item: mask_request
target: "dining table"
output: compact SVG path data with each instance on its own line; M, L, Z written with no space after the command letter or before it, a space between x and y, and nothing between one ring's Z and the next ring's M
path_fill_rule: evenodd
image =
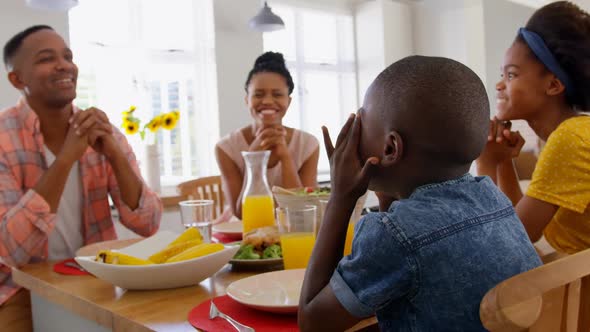
M87 332L110 331L140 332L147 331L197 331L187 320L189 312L196 306L209 299L226 294L226 288L234 281L264 272L262 271L237 271L227 264L213 275L196 285L188 287L160 290L126 290L90 275L79 276L57 274L53 269L54 261L26 265L18 269L13 268L13 278L16 283L30 291L33 315L33 323L36 330L43 331L83 331ZM360 330L377 323L374 317L362 321L348 331Z

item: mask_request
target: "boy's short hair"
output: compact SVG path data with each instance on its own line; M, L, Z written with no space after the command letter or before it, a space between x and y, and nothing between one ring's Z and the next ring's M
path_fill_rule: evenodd
M439 165L466 165L478 157L487 141L490 113L489 101L483 83L475 73L463 64L447 58L437 57L409 56L391 65L378 76L375 81L383 102L381 109L383 120L402 135L409 152L421 151L423 159L431 160Z
M34 25L20 32L15 35L4 45L3 54L3 59L5 67L9 69L12 67L12 61L15 55L20 48L25 38L34 33L40 30L48 29L49 30L54 30L53 28L47 25Z

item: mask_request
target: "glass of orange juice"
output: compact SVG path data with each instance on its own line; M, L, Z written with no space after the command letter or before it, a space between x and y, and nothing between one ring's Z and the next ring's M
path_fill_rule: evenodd
M354 234L354 228L356 224L356 220L352 220L352 216L348 223L345 244L343 252L343 256L346 256L351 254L352 250L352 245ZM320 213L321 219L318 223L318 232L319 230L319 226L321 223L323 219L327 205L329 201L330 200L320 200Z
M278 225L284 264L285 269L293 269L306 268L310 258L316 238L315 231L317 222L316 205L307 205L302 207L280 207L276 208L276 220Z

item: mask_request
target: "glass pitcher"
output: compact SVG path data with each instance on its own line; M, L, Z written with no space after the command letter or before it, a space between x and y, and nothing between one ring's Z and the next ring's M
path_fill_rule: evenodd
M275 226L274 211L274 203L271 191L269 187L266 174L268 161L270 156L270 151L266 150L265 151L241 152L246 165L246 177L247 181L245 189L242 195L242 210L243 232L244 234L260 227L271 226Z

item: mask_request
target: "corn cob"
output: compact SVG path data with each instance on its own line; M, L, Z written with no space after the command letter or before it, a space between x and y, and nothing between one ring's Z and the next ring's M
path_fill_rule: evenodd
M186 230L173 241L169 244L168 243L168 247L173 246L180 243L196 240L200 240L202 242L203 239L201 234L200 233L197 228L191 227Z
M148 258L151 262L159 264L166 262L170 258L185 251L194 246L201 244L202 240L198 239L190 241L178 243L174 245L170 245L158 252L154 254Z
M95 260L98 261L109 264L120 265L145 265L154 264L150 261L128 255L118 252L107 250L101 250L97 255Z
M168 259L165 263L170 263L182 261L199 257L205 256L224 249L223 245L219 243L205 243L193 247L186 250Z

